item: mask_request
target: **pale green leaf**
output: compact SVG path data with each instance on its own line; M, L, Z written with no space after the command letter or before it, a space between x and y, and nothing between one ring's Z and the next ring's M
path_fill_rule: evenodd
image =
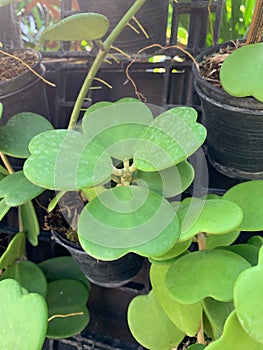
M109 28L109 21L106 17L101 14L97 13L79 13L67 17L50 26L43 31L41 35L41 40L64 41L97 40L103 37L107 32Z
M7 350L41 350L45 339L47 326L47 308L45 300L42 296L37 293L27 293L24 289L22 289L18 282L12 279L7 279L0 282L0 311L1 315L0 322L0 348Z
M166 277L166 285L172 297L180 303L187 304L193 304L202 300L207 297L211 297L219 301L229 301L233 300L233 288L235 281L240 273L251 266L245 259L232 252L218 249L218 250L197 251L186 255L175 261L168 270Z
M155 171L165 169L173 166L185 160L197 150L203 143L206 137L206 130L204 126L196 122L197 118L197 113L193 108L187 107L179 107L166 111L153 120L153 122L140 135L136 150L134 157L134 164L139 170L146 171Z
M184 339L184 333L177 329L165 313L157 301L153 291L151 291L148 295L136 296L131 302L128 309L128 322L130 330L133 336L140 344L149 349L154 350L168 350L176 347Z
M32 154L26 161L24 167L24 171L27 178L34 183L45 188L50 189L63 191L80 189L84 187L90 187L107 182L110 178L112 170L112 164L111 159L102 146L98 144L82 133L77 131L60 129L62 130L53 130L42 133L33 138L29 147Z

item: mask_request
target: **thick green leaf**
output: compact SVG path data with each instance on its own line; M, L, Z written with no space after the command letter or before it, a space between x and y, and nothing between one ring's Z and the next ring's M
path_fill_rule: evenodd
M243 213L243 220L239 227L240 231L259 231L263 229L263 180L256 180L252 181L249 181L238 184L231 188L224 194L223 198L231 201L237 204L242 209Z
M212 249L219 246L227 246L231 244L237 239L240 234L240 231L238 230L234 230L234 231L226 233L226 234L215 235L213 234L208 234L206 238L206 245L207 249Z
M70 41L87 40L97 40L103 37L107 32L109 28L109 21L106 17L101 14L97 13L82 13L80 14L75 14L67 17L61 20L45 29L41 35L42 40Z
M183 253L188 249L192 242L191 238L190 240L182 242L176 242L174 246L165 253L161 255L157 256L153 256L150 258L157 262L158 261L164 261L172 259L176 257L177 257Z
M22 289L18 282L12 279L0 281L0 348L7 350L41 350L45 339L47 324L47 308L45 300L42 296L36 293L27 293L24 289Z
M154 192L143 187L133 186L122 186L110 189L101 193L85 206L80 215L78 223L78 231L80 243L84 249L93 257L104 260L112 260L124 255L129 252L134 252L144 256L154 256L163 254L171 248L177 240L179 235L179 225L177 216L172 206L166 199Z
M233 311L234 307L233 302L221 302L216 300L212 298L205 298L203 301L203 305L204 309L207 319L208 319L213 331L213 338L217 338L222 335L223 330L225 322L231 312Z
M38 246L38 235L40 234L40 230L38 218L34 207L31 201L28 202L20 206L19 210L20 210L21 221L22 223L23 229L29 242L34 246Z
M152 264L150 271L150 278L153 290L157 300L167 315L176 326L178 328L189 336L195 336L200 326L202 315L202 307L201 303L197 303L190 305L186 305L179 303L172 298L167 289L165 284L165 280L166 274L171 264L167 263L168 264Z
M3 105L0 101L0 119L1 119L3 112ZM1 7L1 3L0 1L0 5Z
M36 135L44 131L53 129L53 127L47 119L37 114L29 112L24 112L15 115L10 118L6 125L2 126L0 129L0 151L8 155L18 158L27 158L30 154L28 147L30 140Z
M64 338L69 337L81 332L87 325L89 321L89 313L86 304L88 299L89 291L83 283L77 280L65 279L56 280L48 284L48 292L46 297L48 308L49 321L48 325L47 336L51 338Z
M47 282L43 272L36 264L30 261L18 261L13 264L5 270L0 279L1 280L10 278L14 279L19 282L21 286L30 292L38 293L45 296L47 292Z
M181 230L180 241L184 241L194 236L200 232L204 232L210 234L221 234L233 231L242 222L243 214L239 206L234 203L233 202L221 199L213 199L203 200L195 198L188 204L184 204L179 207L178 214L181 224Z
M193 344L188 347L187 350L202 350L206 348L206 345L197 343L195 344Z
M262 331L263 327L263 320L262 316L263 312L262 298L263 290L263 248L261 248L259 254L259 258L258 265L247 270L242 272L238 278L235 284L234 289L234 303L237 316L240 323L247 333L256 341L262 344L261 346L263 347L263 335Z
M247 242L247 243L255 246L260 248L263 244L263 237L258 235L256 235L251 237L250 237Z
M9 210L10 210L11 206L7 205L5 199L1 199L3 200L0 200L0 220L2 220L2 218L6 215Z
M12 239L8 245L8 246L1 257L0 258L0 270L5 268L11 265L18 259L22 258L26 253L26 246L25 233L23 232L18 232Z
M258 261L259 247L254 246L249 244L235 244L231 246L225 246L217 247L217 248L231 251L241 256L245 259L253 266L257 265Z
M134 338L145 347L152 350L168 350L176 347L184 338L184 333L177 329L175 325L170 320L157 301L153 291L151 291L148 295L136 296L131 302L128 309L128 322L130 330Z
M244 330L237 319L235 311L233 311L228 318L225 325L222 337L215 341L209 344L205 349L208 350L232 350L236 349L241 350L263 350L263 345L257 342L250 337Z
M105 151L102 146L91 140L85 135L77 131L69 130L52 130L37 135L30 143L29 147L32 154L26 161L24 167L24 171L27 178L34 183L48 189L65 190L74 190L86 187L90 187L107 182L110 178L112 170L112 163L110 157Z
M245 45L233 51L224 61L220 70L220 80L224 90L233 96L239 97L252 96L262 102L263 102L263 43L257 43L255 44ZM252 57L255 64L251 64Z
M153 120L152 112L147 105L137 100L133 99L126 100L122 99L114 103L109 103L99 102L97 108L96 104L91 106L84 115L82 123L83 131L85 133L102 145L112 157L122 160L133 158L136 144L140 134Z
M41 194L44 190L43 188L36 185L30 182L24 175L23 171L19 171L14 173L7 176L0 181L0 197L4 197L7 205L13 207L21 205L36 197Z
M196 122L197 117L197 113L193 108L187 107L179 107L166 111L153 120L153 122L140 135L134 158L134 164L139 170L146 171L155 171L165 169L173 166L185 160L201 146L206 137L206 130L204 126Z
M61 279L75 279L80 281L84 283L86 287L90 290L91 286L89 281L80 269L79 266L71 256L60 256L62 257L57 257L45 260L37 265L42 269L47 279L49 283L50 282Z
M194 178L194 170L190 163L183 161L175 166L156 172L145 172L138 170L135 176L135 182L140 186L144 186L162 195L167 198L175 196L181 193L189 187L192 182Z
M193 304L202 300L207 297L211 297L219 301L231 301L233 298L233 288L235 280L241 272L251 266L245 259L232 252L218 249L218 250L197 251L186 255L175 261L168 270L166 277L166 285L172 297L180 303L187 304Z

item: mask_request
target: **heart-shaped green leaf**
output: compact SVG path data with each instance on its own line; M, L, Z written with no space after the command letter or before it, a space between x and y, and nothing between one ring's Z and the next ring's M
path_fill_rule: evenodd
M209 344L205 349L208 350L232 350L236 349L241 350L263 350L263 345L257 342L250 337L244 330L237 319L235 311L233 311L228 318L225 325L222 337L215 341Z
M93 40L97 40L103 37L107 32L109 28L109 21L106 17L101 14L97 13L81 13L79 14L75 14L67 17L50 26L43 31L41 35L41 40L71 41L86 40L88 41Z
M197 113L193 108L187 107L179 107L166 111L153 120L153 122L140 135L136 150L134 157L134 164L139 170L146 171L157 171L171 167L185 160L201 146L206 137L206 130L204 126L196 122L197 118Z
M15 260L19 259L24 256L25 256L26 251L25 246L26 243L25 238L25 233L23 232L18 232L12 239L8 245L8 246L1 257L0 258L0 270L5 268L13 264Z
M233 311L234 307L233 302L221 302L216 300L212 298L205 298L203 301L203 305L205 314L211 326L213 333L213 338L217 338L222 335L223 330L226 320L231 312Z
M237 316L240 323L247 333L256 341L263 344L263 336L262 332L263 326L263 320L262 316L263 312L262 298L263 290L263 248L261 248L259 254L259 258L258 265L247 270L242 272L238 278L235 284L234 289L234 303Z
M146 348L154 350L168 350L176 347L181 342L184 337L184 333L177 329L175 325L173 324L157 301L153 291L151 291L148 295L138 296L133 299L130 304L128 310L128 322L130 330L135 339Z
M165 284L165 280L166 274L171 264L167 263L168 264L152 264L150 271L150 278L153 290L157 300L165 312L171 320L176 326L178 328L189 336L195 336L200 326L202 315L202 307L201 303L189 305L180 304L172 298L167 289Z
M257 265L258 261L259 247L254 246L249 244L235 244L231 246L227 246L217 247L220 249L228 250L240 255L241 256L245 259L253 266Z
M50 282L61 279L75 279L80 281L84 283L86 287L90 290L91 286L89 281L80 269L79 266L71 256L60 256L62 257L57 257L45 260L38 265L42 270L47 278L48 282Z
M80 243L84 249L93 257L104 260L112 260L124 255L129 252L134 252L144 256L161 255L167 251L174 245L178 238L179 234L179 222L173 207L166 199L155 192L151 191L146 188L137 186L119 186L103 192L96 197L84 207L80 215L78 223L78 232Z
M42 296L36 293L27 293L24 289L22 289L18 282L12 279L7 279L0 282L0 348L7 350L41 350L45 339L47 324L47 308L45 300Z
M194 178L194 170L190 163L183 161L175 166L156 172L145 172L138 170L135 176L135 182L140 186L144 186L162 195L167 198L175 196L181 193L189 187L192 182Z
M122 160L133 158L136 144L140 134L153 120L152 112L147 105L135 99L130 99L128 100L120 100L115 103L110 103L98 102L99 106L93 105L85 114L82 122L83 132L87 134L103 146L112 157Z
M179 207L178 214L181 224L181 230L180 241L184 241L194 236L200 232L204 232L210 234L221 234L233 231L242 222L243 214L239 206L234 203L233 202L221 199L213 199L203 200L195 198L188 204L184 204Z
M36 135L44 131L53 129L53 127L47 119L37 114L28 112L27 112L17 114L10 118L6 125L2 126L0 129L0 151L8 155L18 158L27 158L30 154L28 147L30 140Z
M102 146L91 140L85 135L77 131L71 130L52 130L40 134L33 138L29 146L32 155L26 161L24 167L24 171L27 178L34 183L48 189L65 190L74 190L86 187L90 187L107 182L110 178L112 170L112 164L111 159Z
M88 299L89 291L83 283L77 280L65 279L56 280L48 284L48 292L46 297L48 308L49 321L48 325L47 336L51 338L60 338L69 337L81 332L87 325L89 321L89 313L86 304Z
M28 202L20 206L19 211L20 209L20 216L24 231L28 240L33 246L37 246L38 244L38 237L40 233L39 221L34 207L31 201Z
M0 197L4 197L7 205L13 207L21 205L36 197L44 191L44 189L30 182L24 175L23 171L19 171L14 173L7 176L0 181Z
M224 61L220 70L220 80L223 87L226 92L233 96L239 97L252 96L262 102L263 102L263 63L263 43L257 43L255 44L245 45L233 51ZM255 63L255 65L251 64L251 57Z
M243 213L243 220L239 227L240 231L259 231L263 229L263 180L255 180L253 181L249 181L238 184L231 188L224 194L223 198L227 200L231 201L235 203L242 209Z
M6 269L0 278L2 280L10 278L14 279L19 282L21 286L30 292L38 293L45 296L47 291L47 281L44 274L40 268L34 263L30 261L19 261L16 262Z
M245 259L232 252L218 249L218 250L197 251L186 255L175 261L168 270L166 277L166 285L172 297L181 304L193 304L202 300L207 297L211 297L219 301L231 301L233 298L233 288L235 280L241 272L251 266Z

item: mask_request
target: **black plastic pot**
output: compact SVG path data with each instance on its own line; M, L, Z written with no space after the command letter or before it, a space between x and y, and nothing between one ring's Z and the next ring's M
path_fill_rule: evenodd
M114 288L119 287L129 282L137 275L141 268L143 264L144 258L138 255L131 253L127 254L121 258L111 261L106 261L98 260L88 255L79 245L69 241L63 238L56 232L52 230L52 234L56 242L66 248L78 264L85 275L91 282L99 286L103 287Z
M0 102L3 103L4 109L3 115L1 119L1 125L5 124L12 115L22 112L31 112L38 113L46 117L49 117L48 109L48 105L45 88L45 83L38 77L30 71L28 70L12 79L5 82L0 82ZM37 56L37 61L32 67L37 73L43 76L45 72L45 68L42 63L42 56L40 52L29 49L20 49L18 50L11 50L7 52L14 53L22 50L34 52Z
M216 87L201 77L195 65L193 65L194 83L195 89L200 99L202 112L202 121L207 129L207 138L206 143L208 159L213 166L220 172L228 177L240 179L263 179L263 103L262 103L251 97L242 98L232 97L223 90ZM202 62L204 58L216 52L221 48L227 45L235 45L230 42L209 48L198 55L196 59L198 63Z
M145 30L149 35L148 40L139 27L133 20L131 23L141 33L136 33L131 27L127 26L116 40L114 46L118 47L130 55L136 54L141 48L154 44L159 44L164 46L166 42L166 34L169 0L152 0L144 2L146 3L140 8L135 17L142 25ZM110 31L113 29L130 7L134 4L134 0L78 0L79 5L81 12L96 12L105 15L110 21ZM148 56L158 51L157 47L146 50L143 55Z

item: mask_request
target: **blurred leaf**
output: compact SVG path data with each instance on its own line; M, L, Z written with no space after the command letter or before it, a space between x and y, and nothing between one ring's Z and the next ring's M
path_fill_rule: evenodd
M36 135L44 131L53 129L53 127L47 119L37 114L29 112L22 113L18 113L9 119L6 125L0 127L0 151L10 156L18 158L27 158L30 154L28 147L30 140Z
M47 282L44 274L40 268L34 263L30 261L24 261L20 261L16 262L6 269L2 275L1 274L0 280L9 279L9 278L14 279L24 288L28 291L33 293L37 293L45 296L47 292Z
M47 40L67 41L88 40L97 40L103 37L107 32L109 28L109 21L106 17L101 14L97 13L79 13L67 17L50 26L44 30L41 36L42 41Z
M0 321L0 348L8 350L41 350L45 339L47 326L47 308L45 300L42 296L37 293L27 293L24 289L22 289L18 282L12 279L7 279L0 282L0 310L1 314Z
M26 255L26 246L25 233L23 232L18 232L12 239L8 245L6 249L0 258L0 270L1 270L11 265L17 260Z

